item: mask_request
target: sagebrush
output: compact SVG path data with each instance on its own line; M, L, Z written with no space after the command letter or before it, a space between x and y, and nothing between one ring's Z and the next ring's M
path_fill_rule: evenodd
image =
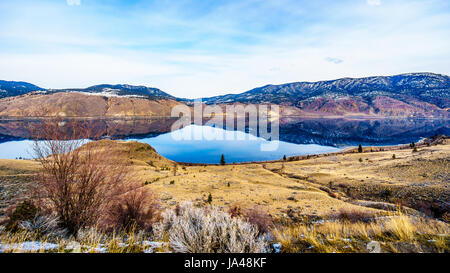
M186 253L261 253L266 251L266 243L263 237L259 235L257 227L237 217L231 217L228 213L221 211L216 207L198 208L193 206L192 203L183 203L175 210L167 210L163 213L161 222L154 228L156 237L163 240L168 240L170 248L175 252Z

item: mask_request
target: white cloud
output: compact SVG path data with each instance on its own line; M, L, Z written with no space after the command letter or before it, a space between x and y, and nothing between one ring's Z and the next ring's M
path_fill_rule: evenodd
M334 79L344 77L358 77L423 71L450 74L450 38L448 34L450 27L450 17L443 1L407 1L385 2L377 8L369 8L363 1L358 5L340 5L332 1L327 9L311 0L300 6L296 1L283 0L281 6L286 10L301 14L301 19L289 23L286 29L264 32L250 31L253 20L259 12L250 10L240 1L233 2L236 7L228 7L204 16L194 16L190 21L178 15L176 11L150 11L141 7L132 14L125 10L123 15L102 17L92 21L90 15L64 6L61 10L53 5L25 9L21 5L17 13L9 12L4 15L8 17L0 22L0 79L27 81L48 88L84 87L102 83L126 83L157 87L176 96L193 98L241 92L267 84L277 84L299 81L313 81ZM243 17L239 10L254 13L251 21L234 24ZM168 48L173 43L190 44L185 46ZM277 21L267 28L277 28L281 24ZM304 5L319 5L314 10ZM308 16L317 16L308 22ZM229 42L229 36L238 42ZM134 29L138 35L131 36ZM0 11L3 4L0 0Z
M366 1L369 6L380 6L381 4L381 0L368 0Z
M343 60L338 58L337 58L328 57L324 59L328 62L330 62L335 64L339 64L343 62Z
M67 4L67 5L72 6L76 6L74 5L78 6L81 5L81 0L66 0Z

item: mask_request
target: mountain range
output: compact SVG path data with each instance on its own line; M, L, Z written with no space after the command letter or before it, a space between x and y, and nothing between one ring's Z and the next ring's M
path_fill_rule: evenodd
M231 94L206 98L201 99L207 104L225 105L230 104L276 104L281 106L281 116L351 116L449 118L450 106L450 76L430 73L409 73L392 76L381 76L361 78L344 78L335 80L314 82L299 82L277 85L268 85L238 94ZM193 100L177 98L156 88L142 86L122 85L98 85L82 89L45 89L29 83L0 81L0 116L18 117L58 116L143 116L166 115L170 114L170 107L183 103L191 106Z
M236 102L257 104L268 103L293 106L305 112L314 113L326 113L338 115L355 114L390 116L426 116L430 115L437 116L448 116L448 110L450 106L450 76L428 73L411 73L393 76L384 76L361 78L345 78L336 80L315 82L300 82L278 85L267 85L236 95L232 94L207 98L203 100L209 104L236 103Z

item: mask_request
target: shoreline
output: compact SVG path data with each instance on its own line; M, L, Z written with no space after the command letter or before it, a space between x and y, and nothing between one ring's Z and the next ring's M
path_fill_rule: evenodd
M181 162L170 160L174 162L178 165L183 166L236 166L256 164L265 164L285 162L293 162L306 160L316 158L320 158L332 156L351 154L359 153L357 146L349 146L340 151L336 152L321 153L315 154L287 156L286 160L280 159L275 160L255 161L239 162L231 163L227 163L223 165L219 163L199 163ZM410 149L414 149L408 144L396 144L398 145L375 146L372 145L368 146L363 146L363 152L360 154L369 153L392 151ZM415 142L415 148L419 148L438 144L433 144L433 138L421 138L419 141ZM146 144L137 140L132 140L124 138L122 139L115 139L105 138L114 141L136 142ZM16 138L5 142L14 141L33 141L32 139L20 138ZM448 139L449 136L442 135L438 135L438 139ZM7 158L0 158L1 159L9 159ZM164 156L158 153L160 156ZM21 159L24 160L29 160L27 159Z
M294 156L286 157L286 160L281 159L277 160L261 161L255 161L235 163L231 163L223 165L219 164L197 163L175 162L182 166L234 166L254 164L265 164L285 162L293 162L311 159L314 158L320 158L339 155L353 154L358 153L358 146L350 146L339 152L325 153L306 155ZM397 144L399 145L377 146L363 146L363 152L360 154L369 153L392 151L411 149L410 144ZM428 147L428 145L424 142L432 138L422 138L419 142L415 143L415 148ZM444 139L448 139L448 136L440 136ZM429 145L438 145L432 143Z
M179 119L180 117L165 116L145 115L130 115L128 116L0 116L0 121L14 121L37 120L35 121L44 120L60 119L89 120L122 120L145 119ZM450 121L450 118L440 117L399 117L377 116L367 116L349 115L341 116L307 115L280 115L278 119L288 118L311 119L334 119L357 120L437 120ZM244 118L241 116L235 116L235 118ZM202 119L207 120L212 117L205 118Z

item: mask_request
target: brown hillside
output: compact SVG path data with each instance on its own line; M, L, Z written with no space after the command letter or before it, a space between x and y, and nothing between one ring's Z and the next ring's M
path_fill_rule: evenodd
M67 93L56 93L47 95L34 93L16 97L0 99L0 116L17 117L115 117L138 116L170 116L172 107L181 103L171 99L151 100L138 98L116 97L107 97L95 95L89 95L76 92L71 92Z

